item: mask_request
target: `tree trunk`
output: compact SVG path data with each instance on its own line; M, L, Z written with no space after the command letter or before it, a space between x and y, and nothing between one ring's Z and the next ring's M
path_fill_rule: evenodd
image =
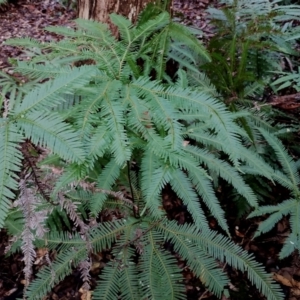
M109 14L116 13L124 16L131 20L134 24L139 14L147 4L154 0L78 0L78 17L85 19L92 19L104 23L111 25L109 17Z

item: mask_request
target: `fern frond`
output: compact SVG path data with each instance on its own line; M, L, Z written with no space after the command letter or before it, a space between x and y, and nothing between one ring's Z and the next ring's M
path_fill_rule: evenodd
M98 252L103 251L101 250L109 249L114 241L116 240L118 235L122 234L127 228L131 226L131 223L124 220L120 220L122 221L106 222L105 222L101 224L96 228L92 228L89 233L89 240L92 245L93 249Z
M44 244L46 242L49 250L55 250L59 252L68 252L68 250L73 249L80 249L85 246L86 241L85 241L81 238L79 233L72 233L64 231L52 231L45 235L45 239L43 240Z
M159 249L157 243L163 239L159 232L153 231L149 231L146 238L145 238L149 243L144 245L140 270L140 285L142 293L141 298L150 298L148 297L167 299L165 300L178 299L184 299L184 289L182 284L180 281L182 280L181 271L177 266L175 258L166 252Z
M63 158L72 162L83 162L85 155L80 142L76 133L74 132L69 124L63 122L59 115L53 113L50 115L49 113L45 114L38 111L34 111L29 113L22 118L18 119L17 124L21 129L26 137L32 140L35 144L39 144L43 146L51 149L53 153L57 154Z
M21 210L17 209L11 209L9 212L5 221L5 226L4 226L7 230L9 234L16 237L20 237L21 235L24 224L24 219Z
M91 79L91 78L97 74L97 69L92 66L82 66L84 67L70 69L69 74L58 77L52 81L49 81L46 83L33 90L25 96L20 106L14 108L16 115L25 115L28 111L32 110L36 110L43 111L50 108L54 107L65 100L59 95L64 93L69 93L73 92L77 89L87 84Z
M205 164L208 168L214 172L219 176L225 180L235 188L238 192L240 194L248 201L250 205L256 207L257 205L257 199L254 193L249 186L245 183L243 179L233 167L229 164L215 157L207 151L188 145L186 148L186 151L196 157L200 162Z
M226 284L229 282L225 274L218 267L216 262L212 259L198 246L199 244L193 240L193 236L191 232L186 232L189 230L186 228L182 228L186 235L181 235L178 226L173 222L167 223L169 224L162 223L158 225L157 230L163 234L167 240L170 240L174 245L174 249L186 260L188 265L209 289L211 291L215 294L220 297ZM203 234L199 232L198 234Z
M270 300L276 300L283 299L283 296L278 285L272 282L271 277L266 273L261 265L255 261L254 257L248 254L238 246L233 243L227 238L219 234L217 234L211 231L203 231L199 234L198 230L193 229L188 225L178 226L174 221L166 227L164 223L157 226L174 242L175 248L177 242L179 252L180 243L175 240L181 238L186 240L194 241L198 246L202 250L223 262L226 262L232 266L242 271L247 271L248 277L253 285L254 283L262 293ZM182 252L182 256L185 257L186 253Z
M116 162L121 166L130 160L131 152L130 145L129 147L127 133L125 129L124 108L119 101L113 101L115 96L117 98L119 95L119 91L117 90L119 86L117 85L116 87L112 86L110 88L112 89L108 92L113 94L113 90L116 95L105 95L104 100L105 104L101 113L101 116L107 118L107 129L111 132L112 136L111 151L114 155ZM109 118L106 117L109 116Z
M205 48L203 46L195 36L191 34L191 32L186 28L180 24L173 22L169 24L169 30L171 38L182 43L187 46L191 49L205 61L210 61L211 59Z
M171 178L170 183L173 190L183 202L187 207L187 209L191 215L194 221L195 225L201 228L208 228L207 224L207 220L201 207L199 199L192 186L192 182L189 179L181 170L177 170L173 169L171 172ZM214 212L214 216L219 220L215 211ZM221 218L222 225L224 225L223 218ZM224 227L227 229L226 224ZM212 206L213 208L213 203Z
M112 13L114 14L110 14L110 18L113 23L117 26L120 33L122 39L126 44L131 45L133 40L133 35L131 30L130 30L133 26L133 25L130 20L126 18L123 16Z
M229 235L229 231L228 226L225 220L224 212L220 205L219 201L216 196L214 190L213 190L211 181L209 181L207 177L203 176L203 174L195 169L193 170L189 170L188 176L191 178L192 182L194 185L197 192L202 198L203 201L206 205L214 217L215 217L219 224L222 229Z
M85 165L73 163L74 164L69 164L65 166L65 170L62 175L57 178L55 184L53 188L52 195L56 196L59 191L64 190L65 190L68 185L73 184L81 179L83 179L87 174L87 169Z
M170 141L172 148L177 149L182 146L181 145L182 140L180 136L181 125L178 121L177 112L174 106L170 104L166 97L161 97L158 92L160 90L164 88L156 82L151 81L147 78L140 77L139 79L132 84L132 87L138 91L138 95L146 100L148 105L150 106L151 111L155 111L155 118L152 118L152 122L156 124L159 130L161 127L168 132L168 138ZM152 117L150 113L150 118Z
M161 13L154 18L147 21L142 24L134 29L133 34L134 34L134 38L133 42L136 42L140 40L138 39L147 39L148 36L151 35L161 28L168 24L170 16L169 15L166 11Z
M88 139L86 147L85 147L88 154L87 156L90 158L102 157L105 152L109 147L111 142L112 137L111 133L107 130L107 127L103 125L104 126L98 126L95 130L92 137Z
M155 61L154 68L156 72L156 79L158 80L162 80L165 75L166 66L167 58L171 58L168 54L171 42L169 34L169 28L168 26L158 34L152 39L150 48L152 51L152 55L151 59L152 59L154 63Z
M122 300L140 300L139 284L140 286L140 275L138 271L138 267L136 265L132 260L132 258L136 253L129 247L123 247L123 249L117 253L117 260L121 262L119 266L120 271L119 274L119 283Z
M46 79L53 78L60 75L64 76L70 73L71 71L69 67L61 67L61 66L49 63L47 64L38 64L30 62L19 61L17 62L18 64L16 68L15 67L16 72L18 72L33 79L41 80Z
M87 257L86 247L84 246L77 249L69 249L65 251L60 252L57 257L55 261L51 265L43 268L38 272L37 277L28 287L25 294L28 300L40 300L50 291L53 286L59 282L66 276L72 272L72 267L77 265L83 260Z
M247 174L250 170L250 169L247 168L250 167L251 168L251 174L263 176L269 179L270 180L272 180L272 175L274 171L258 154L245 147L244 147L242 148L241 149L241 158L246 165L246 167L241 166L241 170L246 172Z
M101 189L108 190L112 190L117 178L119 177L121 168L119 164L113 159L111 159L106 165L98 178L97 182L97 186ZM89 206L93 215L96 215L101 211L102 207L108 196L107 194L103 193L98 193L93 196L91 202L90 200Z
M176 106L181 109L198 109L210 115L211 119L211 123L213 127L211 130L215 130L217 133L217 137L223 141L222 145L224 149L221 149L229 155L232 161L236 163L240 156L236 149L239 142L237 134L236 126L232 119L232 115L228 112L225 106L221 103L214 99L209 95L189 90L171 87L164 91L153 86L153 92L156 93L162 94L171 101L175 102Z
M299 195L299 191L298 187L300 180L295 163L294 164L293 160L288 154L286 150L282 144L280 140L273 135L269 134L268 132L261 128L258 129L269 144L274 150L279 162L282 166L286 176L289 178L292 183L293 187L293 190L296 195Z
M119 264L116 260L112 262L108 263L100 276L100 281L93 293L93 299L98 300L114 300L118 298L118 296L120 289L119 285L120 275Z
M23 37L25 38L18 38L10 39L6 41L5 40L5 44L13 46L16 46L30 48L36 48L38 49L42 47L42 42L40 42L34 39L27 37Z
M256 237L264 233L269 231L285 216L290 215L291 231L290 235L286 238L285 243L280 253L280 258L282 259L286 257L292 253L296 249L300 250L300 227L299 223L300 213L300 203L298 199L288 199L279 204L271 206L264 206L260 207L251 213L248 218L270 214L270 215L267 219L260 223L254 237Z
M19 149L18 144L23 141L23 136L20 135L17 127L13 124L9 123L7 119L0 118L0 182L0 228L2 228L5 220L7 216L9 208L11 207L11 200L15 198L14 191L18 190L18 185L17 181L18 179L17 172L20 172L21 166L22 155Z
M146 208L150 208L151 214L157 217L161 217L163 212L161 208L161 192L163 188L170 180L170 173L167 166L163 166L165 167L159 167L152 171L150 174L148 170L147 169L147 174L145 177L145 172L142 172L142 187L146 187L146 185L145 179L150 177L151 181L151 187L149 188L147 187L144 192L144 190L143 190L145 202L146 202L146 205L144 209L141 213L142 216L146 210ZM151 163L150 159L148 163Z

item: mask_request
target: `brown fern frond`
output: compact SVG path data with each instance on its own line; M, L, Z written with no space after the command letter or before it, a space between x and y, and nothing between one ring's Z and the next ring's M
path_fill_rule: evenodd
M85 234L89 228L90 227L86 224L84 222L81 218L80 215L81 214L77 212L77 208L78 204L81 204L78 202L72 202L70 199L66 198L64 194L62 193L58 193L59 203L61 209L65 209L65 210L76 227L79 227L80 231L81 234Z
M27 139L22 145L21 151L23 155L24 159L23 161L24 169L23 173L26 174L30 174L38 190L38 191L45 200L53 205L57 205L58 204L52 202L49 195L50 194L51 186L48 185L43 178L45 178L40 169L37 165L39 158L39 154L41 153L41 149L34 145L29 141Z
M21 248L24 256L23 259L25 265L24 269L25 283L25 287L29 284L32 273L32 268L36 255L35 248L33 243L36 237L42 238L48 230L47 230L44 225L48 214L48 210L37 210L37 206L40 204L40 200L38 199L37 194L32 188L28 188L26 180L31 176L28 173L27 178L20 180L19 186L20 188L20 194L18 199L14 202L14 206L18 207L22 211L24 219L24 228L21 234L22 244Z
M82 288L85 292L86 291L90 290L90 283L91 277L90 272L91 266L91 262L90 258L85 259L87 260L82 261L79 265L79 270L81 274L81 279L83 280L83 284Z

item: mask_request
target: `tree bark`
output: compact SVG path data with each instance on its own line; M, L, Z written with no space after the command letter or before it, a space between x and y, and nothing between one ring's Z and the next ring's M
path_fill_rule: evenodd
M126 17L134 23L135 23L139 14L143 9L149 2L153 2L153 0L78 0L78 17L85 19L90 19L111 25L109 17L109 14L116 13L122 15Z

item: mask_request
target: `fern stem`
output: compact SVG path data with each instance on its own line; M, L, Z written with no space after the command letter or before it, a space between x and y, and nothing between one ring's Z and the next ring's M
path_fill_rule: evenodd
M130 161L127 161L127 169L129 185L131 194L132 201L133 205L132 208L133 214L135 218L140 218L139 214L139 210L137 206L133 204L135 204L134 190L133 192L133 190L131 178L130 173Z

